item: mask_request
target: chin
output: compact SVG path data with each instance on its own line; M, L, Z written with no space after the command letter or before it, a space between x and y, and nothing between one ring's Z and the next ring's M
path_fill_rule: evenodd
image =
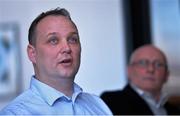
M58 71L59 74L57 74L61 77L68 78L74 78L78 71L78 70L77 66L76 68L74 67L70 67L68 68L60 68Z
M74 73L66 72L68 73L63 73L59 74L62 76L60 77L69 78L74 78L75 76L75 74Z

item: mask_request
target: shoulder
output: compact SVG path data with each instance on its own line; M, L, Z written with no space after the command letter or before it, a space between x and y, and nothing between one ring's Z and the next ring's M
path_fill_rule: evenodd
M130 96L135 96L136 94L135 93L129 85L126 86L121 90L107 91L102 93L100 96L106 103L113 104L118 102L121 103L119 102L123 103L126 102L133 97Z
M112 97L115 96L113 97L118 96L126 95L127 92L128 94L132 92L133 92L133 90L128 83L124 88L118 90L110 91L106 91L101 94L101 97L108 97L108 96Z
M94 102L94 101L98 102L102 102L101 98L98 96L94 94L83 92L81 95L82 100L83 99L87 99L86 100Z
M122 91L120 90L116 90L118 91L106 91L101 94L101 97L106 96L116 96L122 93Z
M100 96L103 101L107 104L110 105L108 104L112 104L116 103L116 102L121 100L122 98L122 94L123 96L122 91L118 90L116 91L107 91L101 94Z
M179 115L180 113L180 108L179 107L174 105L169 102L168 101L165 105L165 109L166 109L169 115Z
M127 92L126 88L125 88L121 90L107 91L103 92L100 96L103 100L110 99L112 100L110 101L115 100L121 98L125 96L126 96L126 90Z
M24 92L17 97L12 101L5 107L0 111L0 114L5 114L9 115L14 114L28 114L27 111L28 108L27 105L34 100L34 96L32 92L29 90L28 90Z
M97 110L100 110L101 112L105 112L101 114L112 114L112 113L108 107L102 99L98 96L94 94L84 92L83 91L79 97L83 103L84 104L85 104Z

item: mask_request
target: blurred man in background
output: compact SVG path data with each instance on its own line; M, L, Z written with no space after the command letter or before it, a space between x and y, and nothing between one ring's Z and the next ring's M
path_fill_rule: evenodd
M167 102L167 96L163 93L162 92L163 85L167 82L169 75L168 65L167 60L165 55L161 50L156 47L152 45L145 45L135 50L130 59L127 70L128 74L128 81L129 79L127 86L121 91L106 92L101 95L102 98L107 104L114 114L131 115L129 114L138 115L163 115L176 114L180 114L180 111L175 107L171 105Z

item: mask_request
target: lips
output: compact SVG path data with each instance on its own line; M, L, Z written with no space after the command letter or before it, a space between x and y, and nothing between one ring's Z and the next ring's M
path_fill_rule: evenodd
M71 59L65 59L60 62L61 63L70 63L71 61Z
M154 77L146 77L142 79L150 81L155 81Z
M61 59L59 63L65 66L71 65L72 63L72 58L64 58L62 59Z

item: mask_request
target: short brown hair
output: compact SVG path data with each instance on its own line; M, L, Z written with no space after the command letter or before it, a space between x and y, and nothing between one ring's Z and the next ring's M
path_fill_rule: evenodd
M70 14L66 9L62 8L59 8L58 6L58 8L44 12L43 12L38 16L34 19L30 26L28 36L29 45L30 44L35 46L36 42L36 28L38 23L44 18L50 15L56 15L54 16L58 15L57 16L59 15L67 17L70 21L72 21L72 23L76 26L73 22L71 19Z

